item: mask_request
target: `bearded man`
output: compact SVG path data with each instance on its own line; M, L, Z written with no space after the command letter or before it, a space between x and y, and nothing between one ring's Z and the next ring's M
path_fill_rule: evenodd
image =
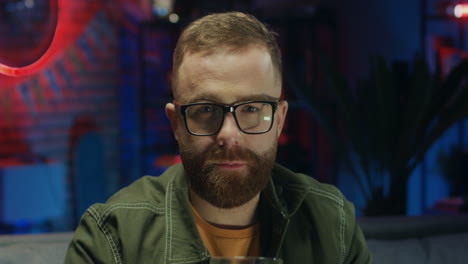
M281 100L282 78L281 55L273 32L251 15L235 12L207 15L191 24L181 34L174 53L173 74L173 102L167 104L165 109L180 149L182 163L171 167L159 177L144 177L117 193L105 203L91 206L83 216L68 250L66 263L207 263L211 256L259 256L281 258L286 264L303 263L371 263L372 259L359 226L355 220L354 208L334 186L319 183L311 177L293 172L275 163L278 139L284 124L288 107L287 101Z

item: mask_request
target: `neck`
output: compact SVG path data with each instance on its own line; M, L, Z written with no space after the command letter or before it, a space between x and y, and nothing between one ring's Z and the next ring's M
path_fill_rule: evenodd
M252 225L256 222L256 211L259 201L260 197L260 193L258 194L252 199L246 203L238 207L233 208L229 209L225 209L216 207L199 197L196 193L190 190L190 199L193 207L204 220L210 223L219 227L228 228L241 228L246 227Z

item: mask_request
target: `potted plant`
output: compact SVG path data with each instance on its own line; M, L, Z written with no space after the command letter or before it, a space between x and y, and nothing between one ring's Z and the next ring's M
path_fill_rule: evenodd
M321 101L309 91L303 91L317 120L329 135L336 152L344 163L345 167L356 179L363 191L368 202L364 214L369 215L397 215L406 213L406 189L408 179L414 169L421 161L427 151L433 144L451 126L468 115L468 60L464 60L459 64L443 79L439 73L440 69L432 73L424 59L416 58L413 63L413 69L406 73L388 67L382 57L371 62L370 80L361 83L354 89L348 85L343 76L328 62L324 63L336 116L327 115L330 109L329 103ZM381 183L387 175L390 180L388 195L385 195Z
M449 203L456 204L456 211L466 211L468 208L468 146L458 145L453 145L448 152L440 152L438 156L438 162L441 168L443 177L450 183L450 192L449 197L438 202L439 205Z

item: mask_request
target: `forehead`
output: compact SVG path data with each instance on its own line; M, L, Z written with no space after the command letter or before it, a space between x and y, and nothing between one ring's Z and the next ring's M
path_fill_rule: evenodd
M236 52L220 52L213 54L187 54L179 68L177 86L174 90L175 99L183 103L189 103L199 101L210 101L227 104L245 100L269 100L279 97L281 92L281 82L273 66L270 55L265 48L257 46L252 47Z
M243 102L252 101L278 101L280 97L275 97L268 94L262 93L264 94L259 94L241 95L232 97L233 100L230 100L229 102L225 100L224 96L218 94L210 93L199 93L191 97L189 96L187 101L190 102L202 102L207 101L205 102L222 103L230 105L231 105Z

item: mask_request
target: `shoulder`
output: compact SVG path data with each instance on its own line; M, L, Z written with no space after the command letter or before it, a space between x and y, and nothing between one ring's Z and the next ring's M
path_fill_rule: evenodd
M320 182L308 175L300 173L296 173L280 165L276 164L273 170L273 179L278 188L287 190L291 192L298 192L304 194L304 200L322 205L330 204L334 206L342 207L346 205L346 200L342 193L333 185Z
M88 208L87 213L97 220L104 220L108 216L116 212L124 210L125 212L143 210L159 215L164 214L166 201L166 194L168 185L178 180L176 178L182 176L179 174L183 173L182 166L179 164L168 168L161 176L144 176L124 188L123 188L109 198L106 203L95 204Z
M282 200L287 206L290 216L294 218L297 217L301 218L305 221L313 222L319 226L326 227L325 230L340 230L342 236L348 235L347 232L352 232L355 224L355 209L353 204L347 200L341 192L334 185L322 183L307 175L293 172L277 164L274 168L274 179L277 191L281 193Z
M359 226L356 222L354 205L346 199L342 193L333 185L321 183L309 176L304 174L294 172L279 165L275 165L273 172L273 178L275 185L276 191L282 193L281 196L288 208L290 214L289 217L294 224L290 232L295 233L297 238L303 234L309 232L315 236L318 236L324 247L329 248L331 256L338 256L340 263L344 263L345 258L349 258L350 256L362 254L363 258L369 256L365 241ZM361 263L370 263L367 261Z
M109 204L120 202L132 202L145 201L149 200L154 202L159 203L162 198L164 198L165 194L168 184L174 181L174 177L177 177L182 171L181 165L177 164L167 169L162 175L158 176L144 176L134 182L126 187L122 189L109 198L107 202Z

